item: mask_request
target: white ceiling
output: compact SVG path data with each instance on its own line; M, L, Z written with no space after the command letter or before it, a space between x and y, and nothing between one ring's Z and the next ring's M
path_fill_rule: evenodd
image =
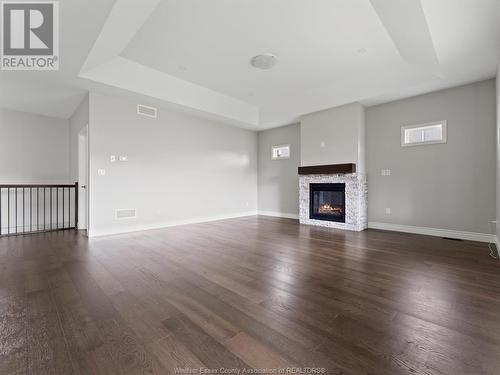
M275 0L86 0L65 0L61 5L61 72L0 72L0 102L2 106L68 118L88 88L99 90L112 88L145 96L153 103L174 105L252 129L262 129L291 123L307 113L356 101L369 105L493 77L496 72L500 55L500 0ZM269 71L254 69L248 62L253 55L268 52L278 55L278 64Z
M120 55L124 57L163 72L260 106L284 97L291 92L301 92L369 70L383 68L383 62L398 60L398 54L368 0L326 0L242 1L226 0L216 1L183 0L162 2ZM277 66L269 71L257 70L249 64L250 57L263 52L271 52L280 57ZM356 50L362 47L369 48L371 52L364 55L358 54Z

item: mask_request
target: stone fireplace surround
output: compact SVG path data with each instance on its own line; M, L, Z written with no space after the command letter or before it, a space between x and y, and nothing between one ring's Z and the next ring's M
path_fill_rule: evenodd
M356 231L361 231L367 228L368 223L367 216L367 179L365 174L361 173L329 173L305 174L299 170L299 220L301 224L314 225ZM346 207L345 218L346 223L311 219L309 213L310 204L309 203L310 196L309 183L345 183L345 203ZM328 171L327 166L317 166L316 171ZM314 172L314 167L301 167L302 171L307 170ZM336 171L337 168L330 168L330 170Z

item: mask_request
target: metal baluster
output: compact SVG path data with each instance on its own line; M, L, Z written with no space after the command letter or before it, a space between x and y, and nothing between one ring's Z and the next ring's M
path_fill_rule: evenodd
M62 191L62 216L63 214L62 223L62 229L66 228L65 227L65 190L63 186Z
M43 222L43 229L45 232L46 228L46 187L43 187L43 217L44 215Z
M53 221L52 208L52 200L53 190L51 186L50 189L50 210L49 208L50 214L50 230L52 230L53 226L52 219Z
M7 189L8 195L8 233L6 234L10 234L10 188Z
M78 194L79 186L77 181L75 184L74 202L75 206L75 220L74 222L75 230L78 230L78 214L79 216L78 209L79 209L78 204Z
M71 188L68 188L68 198L69 202L68 215L68 228L71 228Z
M37 199L36 210L37 225L36 227L38 232L39 230L40 225L39 210L39 187L37 187L36 190Z
M15 187L15 232L17 235L18 229L18 215L17 213L18 199L17 195L18 189L19 188Z
M30 187L30 232L34 231L33 230L33 225L32 208L33 203L32 192L32 187Z
M55 230L78 229L78 196L79 194L77 181L74 185L60 185L10 184L0 185L0 236L25 234ZM56 212L56 225L53 224L54 214L54 209ZM3 194L6 190L7 204L3 198ZM2 227L6 225L7 231ZM13 197L10 196L13 189ZM56 200L54 208L54 199ZM61 206L61 212L58 210ZM22 194L21 198L18 194ZM5 221L5 213L7 217ZM62 216L60 220L60 213Z
M23 229L22 231L24 234L25 230L25 189L23 186L22 191L22 205L23 209L22 213L22 217Z

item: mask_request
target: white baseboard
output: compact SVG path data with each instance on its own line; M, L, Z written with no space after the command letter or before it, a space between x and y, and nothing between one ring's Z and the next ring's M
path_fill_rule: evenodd
M259 209L258 214L259 215L268 216L284 218L297 219L299 219L299 215L297 214L285 213L281 212L267 211L260 211Z
M432 236L453 238L457 239L493 243L497 243L498 247L498 240L495 235L491 234L474 232L460 231L434 228L403 225L378 222L368 222L368 228L401 232L419 234Z
M155 224L139 225L135 225L124 227L119 227L107 229L92 229L88 230L88 237L96 237L114 235L142 231L165 228L170 227L191 224L201 223L214 221L228 219L257 215L257 211L248 211L246 212L236 213L224 215L220 215L212 216L173 221L154 223Z

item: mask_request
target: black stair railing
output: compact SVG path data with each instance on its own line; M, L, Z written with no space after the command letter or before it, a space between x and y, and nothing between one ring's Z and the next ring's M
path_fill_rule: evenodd
M0 236L16 235L61 230L76 229L78 226L78 182L72 185L56 184L0 184Z

